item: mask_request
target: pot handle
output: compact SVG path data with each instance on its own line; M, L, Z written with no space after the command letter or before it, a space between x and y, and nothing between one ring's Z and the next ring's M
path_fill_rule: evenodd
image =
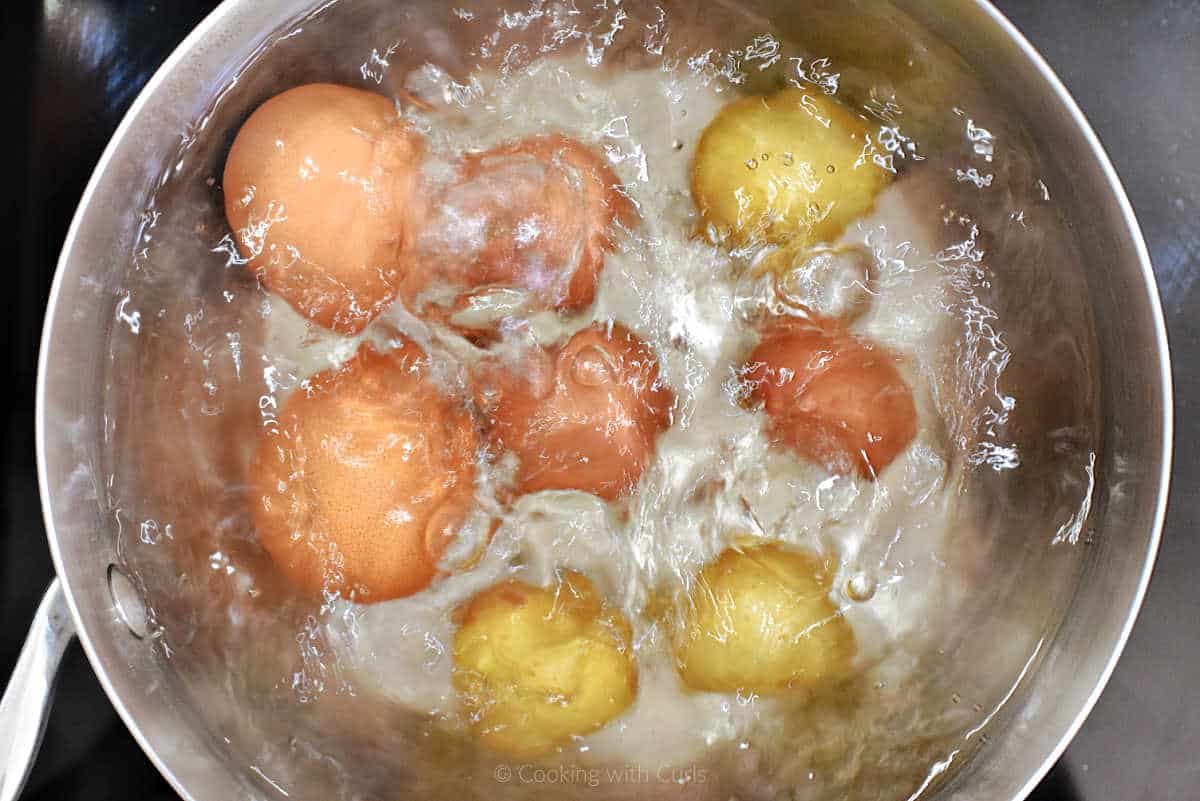
M15 801L24 786L43 736L50 707L58 667L66 647L76 632L59 580L56 576L49 586L40 604L0 704L0 801Z

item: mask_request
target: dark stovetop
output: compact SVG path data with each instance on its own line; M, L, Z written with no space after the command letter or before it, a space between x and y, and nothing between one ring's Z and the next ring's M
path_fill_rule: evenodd
M1099 704L1065 756L1033 795L1034 801L1197 801L1200 797L1200 702L1190 680L1200 659L1200 596L1192 576L1200 568L1197 481L1200 424L1189 415L1190 404L1200 398L1196 365L1200 359L1200 67L1200 0L1000 0L999 4L1049 60L1082 105L1111 154L1141 220L1153 256L1171 336L1175 367L1177 424L1175 481L1163 547L1146 604L1122 661ZM18 133L3 145L9 164L3 193L7 276L4 358L8 403L0 445L4 460L0 542L0 678L9 674L52 567L44 538L35 475L32 422L37 347L45 301L61 242L90 171L129 103L164 58L214 4L200 0L45 0L42 5L11 0L1 9L10 121ZM77 645L68 651L44 745L24 796L27 800L175 798L113 712Z

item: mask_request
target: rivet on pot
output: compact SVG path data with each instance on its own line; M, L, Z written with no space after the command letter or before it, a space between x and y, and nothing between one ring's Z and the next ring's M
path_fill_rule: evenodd
M108 584L114 607L119 618L134 636L142 639L149 635L149 618L141 593L132 579L117 564L110 564L107 572Z

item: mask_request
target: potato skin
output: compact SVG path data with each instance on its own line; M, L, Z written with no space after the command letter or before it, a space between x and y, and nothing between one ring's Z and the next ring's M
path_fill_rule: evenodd
M628 708L637 692L637 674L632 652L630 625L620 613L606 607L588 580L575 572L564 572L552 588L537 587L512 578L482 592L468 603L453 643L454 685L479 739L494 752L512 758L531 758L549 752L572 738L593 732Z
M264 429L249 474L249 505L258 540L281 572L303 591L314 596L336 590L365 604L407 596L424 589L434 578L441 555L474 504L475 457L480 439L465 405L447 396L428 376L428 357L417 343L402 338L399 348L382 354L365 344L346 364L317 374L285 400L279 413L277 433Z
M761 403L769 419L771 438L838 474L854 473L872 480L906 448L917 432L917 418L912 393L895 366L896 358L884 348L856 338L836 322L787 319L769 325L759 345L748 355L741 372L751 386L750 401Z
M224 166L223 183L226 216L240 253L266 286L311 321L347 336L360 333L393 297L407 270L407 252L423 215L417 177L424 154L424 139L398 119L392 103L381 95L333 84L308 84L282 92L263 103L239 129Z
M766 544L727 550L697 576L677 641L676 656L683 683L695 690L719 692L748 691L764 695L811 688L846 677L855 649L852 629L828 597L830 576L816 555L775 544Z
M737 245L760 243L800 247L835 240L850 222L869 211L877 194L890 180L891 174L863 155L869 132L866 123L837 101L816 89L788 88L768 97L748 97L729 104L719 111L700 137L692 172L692 197L707 226L706 235L715 242L728 240Z

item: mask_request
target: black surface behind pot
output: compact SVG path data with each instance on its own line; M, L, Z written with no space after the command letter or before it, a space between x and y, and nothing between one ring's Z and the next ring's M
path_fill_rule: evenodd
M1035 801L1195 801L1200 798L1200 704L1194 683L1200 656L1200 540L1194 535L1200 524L1200 425L1190 412L1200 396L1200 281L1200 2L1193 0L998 0L998 4L1041 51L1077 99L1105 144L1130 195L1150 247L1167 317L1175 371L1176 457L1170 509L1155 578L1126 652L1106 692L1065 756L1031 797ZM46 0L44 4L9 2L2 10L7 105L4 180L0 196L4 209L4 343L3 494L0 530L0 676L8 677L52 568L43 529L34 462L33 407L37 352L44 307L61 243L90 172L129 104L160 63L214 4L197 0L164 0L154 3L107 0ZM43 748L23 799L40 801L175 798L113 711L77 644L67 652Z

